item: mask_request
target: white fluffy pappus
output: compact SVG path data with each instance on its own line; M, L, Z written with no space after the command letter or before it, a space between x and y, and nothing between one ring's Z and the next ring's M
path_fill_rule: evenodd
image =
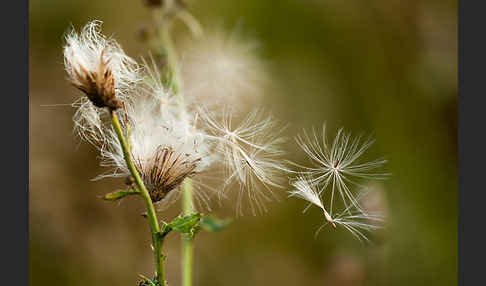
M279 146L284 140L277 135L284 129L280 127L279 132L275 132L277 125L276 121L270 116L265 118L262 112L258 110L251 112L235 127L233 123L232 114L229 109L224 109L220 120L213 114L207 110L201 110L201 119L205 124L208 131L208 136L216 145L216 150L223 158L225 174L225 180L223 192L235 184L239 187L237 206L237 213L242 215L242 206L243 196L247 197L253 214L266 211L265 202L274 199L278 200L271 188L283 188L283 173L288 171L281 158L284 153Z
M79 89L86 93L91 89L97 89L109 85L113 85L115 100L124 101L140 80L139 67L135 61L126 55L121 47L114 39L108 38L101 34L101 21L92 21L85 25L83 29L78 33L72 28L66 33L65 37L66 43L63 49L65 70L67 71L69 81ZM73 119L75 125L74 132L83 139L93 144L98 144L103 142L103 126L102 118L105 113L103 109L95 107L89 98L82 95L73 105L76 109ZM102 82L107 79L111 82Z
M331 224L335 228L341 226L348 231L360 241L364 240L368 242L367 234L372 231L381 228L384 218L382 215L374 213L370 213L357 208L353 205L350 205L337 214L333 216L325 209L321 196L322 190L317 189L318 187L309 180L311 179L302 176L292 183L294 189L290 192L290 196L301 198L309 202L309 206L314 205L322 209L326 221L316 232L316 237L327 224ZM359 201L367 194L367 192L361 191L356 199Z
M330 222L335 228L335 225L332 218L325 208L318 193L308 181L305 177L301 177L296 181L291 184L295 188L289 192L291 197L293 196L298 197L307 201L310 203L315 205L322 209L325 217L328 222Z
M332 219L334 223L343 227L347 230L356 238L360 241L369 241L368 234L372 232L381 228L384 222L384 217L380 214L367 213L363 213L361 210L357 210L354 206L349 206L349 208L344 210L339 214ZM326 225L324 224L316 232L316 236L321 229Z
M181 96L177 96L170 90L166 88L163 84L161 80L162 76L153 57L151 55L148 61L143 58L142 57L144 74L146 75L144 78L144 84L140 86L143 90L142 92L153 98L164 112L170 112L172 115L179 114L181 110L181 104L180 100Z
M231 104L236 103L247 103L263 94L265 86L269 83L265 65L256 53L257 42L247 40L243 41L237 30L229 35L221 29L215 29L206 33L203 38L195 41L187 41L185 50L183 54L183 61L181 67L182 76L184 80L187 97L192 103L202 100L209 105Z
M308 134L305 130L303 136L297 136L296 140L298 144L306 154L312 163L312 167L304 167L301 173L309 177L309 183L320 186L319 193L329 189L331 193L329 197L330 203L330 213L332 213L335 196L339 195L346 208L352 205L358 209L361 208L355 196L349 185L360 186L358 180L363 179L384 179L389 174L377 171L381 167L387 162L383 159L378 159L371 161L363 161L362 156L370 147L374 141L369 138L366 140L361 140L361 135L353 139L350 134L344 132L343 129L339 129L334 139L330 145L328 141L325 124L323 126L321 134L317 134L316 130L312 128L312 133Z
M221 122L206 110L193 111L186 108L180 98L182 94L176 96L161 83L161 75L153 61L144 61L142 67L123 53L120 46L112 39L108 39L99 33L101 22L95 21L88 24L79 34L73 31L69 32L66 37L67 44L64 49L66 70L72 83L77 86L95 83L98 89L98 80L109 75L114 87L114 94L122 107L115 110L129 143L132 159L151 195L154 202L165 203L172 197L177 198L178 191L174 191L187 178L203 177L203 173L217 162L224 166L225 172L223 187L219 195L224 196L224 191L235 185L239 188L237 211L242 214L241 202L244 196L248 197L253 213L266 210L264 202L276 199L272 189L282 187L285 180L281 173L287 171L281 156L283 152L279 146L283 139L278 137L276 122L270 117L264 117L260 111L252 112L234 127L231 119L235 113L225 109ZM90 98L83 97L73 104L77 109L74 117L75 131L81 137L101 149L102 166L111 167L110 171L96 178L130 176L118 138L108 119L108 112L103 108L97 108L97 103ZM210 198L201 192L194 192L201 200L206 201ZM198 128L198 122L203 124L208 133ZM227 83L229 79L218 79L218 83ZM241 76L245 77L246 69L240 69ZM198 107L201 102L208 103L198 96ZM230 87L240 90L239 83ZM201 182L200 186L210 187ZM228 86L221 89L228 91ZM196 180L195 189L199 186Z
M154 202L167 201L167 197L178 198L174 195L178 186L183 182L185 178L189 178L207 169L212 162L213 157L209 152L210 146L207 142L205 135L194 127L194 122L185 115L183 121L175 109L171 111L163 106L164 102L160 100L160 96L169 96L153 93L153 86L145 86L140 88L136 95L126 102L127 112L122 126L129 134L128 138L132 159L145 184ZM129 176L130 173L126 165L122 150L117 137L113 130L109 131L107 143L107 147L102 150L103 166L115 167L116 171L102 176ZM206 194L200 194L199 199L206 201ZM153 81L144 81L144 85L152 85Z
M63 50L65 68L70 80L74 83L81 83L78 75L84 71L99 73L100 63L105 61L106 69L110 70L115 80L115 88L118 96L122 96L133 89L133 85L140 80L139 73L139 68L135 60L126 55L122 48L114 39L105 37L101 32L101 21L95 20L85 25L79 34L73 28L65 35L66 44Z

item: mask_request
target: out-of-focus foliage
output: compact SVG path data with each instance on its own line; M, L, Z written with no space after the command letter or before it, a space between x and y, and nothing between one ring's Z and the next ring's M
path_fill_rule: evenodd
M303 216L304 202L281 195L281 202L270 204L268 215L238 217L223 231L216 233L200 232L197 237L195 279L199 285L455 285L457 281L457 158L456 154L457 104L457 5L456 1L383 1L292 0L278 1L246 0L237 1L191 0L190 11L207 27L219 25L231 32L237 30L258 40L260 55L270 68L271 83L264 98L264 106L278 118L291 123L284 135L293 136L304 128L319 126L325 121L329 127L344 127L349 131L373 133L376 140L370 157L384 155L389 161L387 168L393 176L376 186L377 191L369 204L387 210L387 228L372 235L370 245L359 244L348 232L325 229L315 240L313 234L323 221L319 210L311 209ZM30 8L30 285L136 285L138 272L150 277L152 269L148 227L142 216L143 205L135 196L114 203L101 200L100 196L119 188L124 183L114 179L93 182L89 180L104 171L98 164L97 151L72 136L72 110L69 105L78 93L66 82L62 62L63 34L72 22L77 28L94 18L104 20L103 31L116 37L128 54L134 57L145 55L145 44L137 42L136 31L151 17L141 1L89 1L31 0ZM179 285L179 237L172 233L167 239L167 277L171 285ZM286 147L291 161L304 162L304 155L290 139ZM223 201L223 207L213 206L217 217L234 216L234 210ZM175 206L161 215L168 222L179 214ZM176 28L176 38L189 32L182 26Z

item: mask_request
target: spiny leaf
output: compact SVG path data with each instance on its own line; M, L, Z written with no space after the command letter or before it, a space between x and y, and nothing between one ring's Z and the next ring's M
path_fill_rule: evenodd
M209 232L213 232L220 231L227 227L232 221L232 219L231 218L221 219L218 218L213 216L206 216L201 219L200 224L199 224L202 229Z
M135 195L140 193L139 191L133 190L129 189L131 190L121 190L106 194L103 198L104 200L113 201L118 200L126 196L131 195Z

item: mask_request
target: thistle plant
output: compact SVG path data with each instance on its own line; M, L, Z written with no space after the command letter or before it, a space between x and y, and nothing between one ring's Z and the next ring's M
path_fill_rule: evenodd
M175 20L181 20L198 40L204 35L203 30L195 18L187 11L185 1L145 1L153 15L153 20L145 27L144 36L149 48L148 56L137 61L126 55L116 40L101 34L101 21L92 21L78 32L73 28L65 35L64 62L69 82L83 93L73 104L76 109L73 117L75 133L82 139L99 149L102 166L110 169L96 178L113 177L124 178L127 187L107 194L102 198L108 201L115 201L131 197L141 197L147 211L142 215L147 219L151 234L155 268L154 275L143 276L140 285L166 286L164 240L172 232L180 232L182 244L182 285L192 286L193 242L199 230L216 231L224 228L229 222L203 213L210 210L211 201L215 196L220 200L233 190L237 192L236 215L243 215L243 205L247 204L254 215L267 211L266 202L278 199L277 190L289 189L287 177L293 175L290 195L302 198L322 209L326 221L335 227L342 226L361 239L366 237L360 230L373 230L380 218L366 212L359 203L360 197L351 191L347 184L357 184L352 178L366 179L386 176L370 172L384 164L384 159L360 164L360 158L373 142L354 139L340 130L330 146L325 140L319 141L316 133L297 137L297 142L314 163L313 168L287 163L282 146L284 139L280 136L284 126L263 110L244 111L248 115L239 118L235 102L244 90L250 91L258 84L249 69L255 67L255 58L242 56L243 49L235 49L235 42L230 45L232 53L224 53L223 61L198 62L188 77L181 70L181 60L171 36L171 28ZM219 65L207 76L224 81L212 99L203 75L194 76L194 72L211 64ZM158 218L163 210L181 199L181 215L171 220ZM219 168L223 170L216 185L205 182L212 171ZM333 211L338 195L344 209L338 214ZM228 93L227 106L223 95L226 88ZM185 80L189 81L190 91L185 90ZM323 196L328 199L329 207L325 207ZM291 165L302 170L291 170Z

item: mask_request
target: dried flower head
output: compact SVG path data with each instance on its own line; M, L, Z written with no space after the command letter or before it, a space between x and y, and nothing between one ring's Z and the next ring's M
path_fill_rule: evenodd
M198 162L201 161L201 157L193 157L189 154L183 154L179 153L170 146L159 146L155 152L153 157L146 160L139 158L135 159L135 164L146 186L150 191L150 195L153 201L157 202L165 198L168 193L180 185L184 179L193 175L196 174L196 169L198 166Z
M66 44L64 48L64 60L65 68L71 83L77 88L84 92L89 100L97 107L107 107L114 110L123 106L119 97L138 80L138 70L135 61L125 55L123 51L116 41L105 37L100 32L101 21L92 21L85 26L79 34L72 30L66 35Z
M139 90L140 94L127 105L128 123L125 123L125 129L129 131L129 139L131 154L135 165L154 202L158 202L164 199L187 178L191 177L207 168L211 162L211 157L208 153L208 146L205 141L204 135L195 129L190 121L180 119L176 114L172 114L161 107L162 102L153 94L145 94L144 91L153 90L149 87ZM102 154L105 158L104 165L109 166L115 166L119 173L118 175L126 176L130 174L123 157L123 153L117 141L116 135L112 132L110 138L110 148L106 148Z
M69 81L88 96L79 97L73 104L76 111L73 117L74 125L74 132L83 139L97 146L105 145L104 117L108 114L100 107L107 107L111 109L116 109L120 107L130 93L135 89L140 78L138 66L135 61L126 55L114 39L108 39L100 33L101 21L91 21L77 34L73 28L66 34L66 44L64 48L64 62Z
M253 214L257 211L267 211L263 202L272 200L273 194L271 187L282 188L282 178L281 173L287 171L280 156L284 153L279 146L284 140L273 132L277 123L270 117L264 118L262 112L256 110L252 112L235 127L233 126L231 113L228 109L224 109L221 123L217 120L213 114L206 110L201 112L203 120L206 124L209 133L208 137L215 142L218 153L224 158L224 162L226 174L225 189L234 183L240 186L237 205L238 213L242 214L241 207L242 197L247 194Z

